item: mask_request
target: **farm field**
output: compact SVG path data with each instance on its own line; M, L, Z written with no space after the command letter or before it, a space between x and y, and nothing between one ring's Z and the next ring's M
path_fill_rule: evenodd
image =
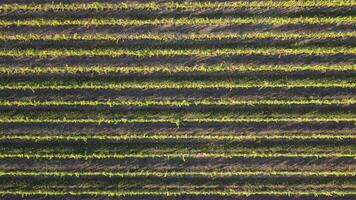
M1 0L0 8L0 199L111 200L118 199L133 200L152 199L213 200L217 199L236 200L341 200L356 199L356 0L175 0L171 1L125 0L40 0Z

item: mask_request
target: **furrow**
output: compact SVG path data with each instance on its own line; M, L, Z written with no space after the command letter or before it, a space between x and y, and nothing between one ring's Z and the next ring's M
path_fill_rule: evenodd
M307 135L301 134L265 134L261 135L257 134L221 134L215 135L211 134L207 135L202 135L196 134L197 135L188 134L183 135L155 134L143 134L115 135L102 135L104 134L96 135L4 135L0 136L0 140L19 140L42 141L52 141L61 140L76 141L80 140L84 141L91 140L224 140L243 141L266 140L335 140L345 140L356 139L356 134L336 134L328 133L330 134L322 133L318 134L316 133Z
M54 172L44 171L0 171L0 176L35 176L65 177L67 176L72 177L93 176L116 177L193 177L223 177L246 176L299 176L303 177L314 176L323 176L321 177L329 176L333 177L334 176L338 177L349 176L356 176L356 171L252 171L224 172L214 171L204 172L206 171L189 172L185 171L185 172L172 171L162 172L149 171L131 172L119 172L97 171L83 172L53 171Z
M356 104L356 99L352 98L348 98L346 99L316 99L294 100L277 100L279 99L270 100L266 99L262 100L240 100L230 99L208 100L136 100L114 101L110 100L106 101L87 100L71 101L63 101L59 100L49 101L12 101L0 100L0 106L32 106L36 107L41 106L74 106L78 105L87 106L148 106L174 106L178 107L200 105L265 105L304 105L308 104L319 105L343 105Z
M188 158L232 158L236 157L251 158L276 158L280 157L289 158L328 158L332 157L349 158L356 158L356 153L233 153L229 154L221 153L196 153L192 154L176 153L156 154L152 153L148 154L117 154L113 153L107 154L103 153L89 154L42 154L21 153L17 154L0 154L0 159L9 158L15 158L38 159L86 159L84 160L93 159L111 159L134 158L179 158L183 159Z

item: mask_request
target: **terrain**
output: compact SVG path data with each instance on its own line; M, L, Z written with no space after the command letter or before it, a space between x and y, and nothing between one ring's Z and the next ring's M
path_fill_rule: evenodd
M3 0L0 4L0 193L2 199L226 199L356 199L356 0L275 0L155 1L138 0L134 1L105 0L98 2L90 0Z

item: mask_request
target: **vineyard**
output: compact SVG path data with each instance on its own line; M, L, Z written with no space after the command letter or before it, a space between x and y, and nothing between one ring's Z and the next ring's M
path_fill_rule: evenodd
M23 199L88 200L100 199L155 200L225 200L327 200L356 199L356 0L173 0L167 1L129 0L1 0L0 8L0 199L11 200Z

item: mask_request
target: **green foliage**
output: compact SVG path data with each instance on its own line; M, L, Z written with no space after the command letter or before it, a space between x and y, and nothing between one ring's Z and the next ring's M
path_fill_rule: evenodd
M238 78L240 79L226 78L223 80L216 80L212 79L204 80L161 80L157 79L143 80L124 80L115 82L111 81L75 80L66 81L56 80L45 80L47 81L32 79L34 80L14 81L11 80L7 81L3 81L0 85L0 89L23 90L53 89L57 90L64 89L125 89L129 88L142 89L177 88L175 89L190 88L200 89L205 88L325 88L329 87L350 88L356 87L356 79L354 78L334 79L336 78L292 79L287 77L285 78L265 79L251 78Z
M231 1L144 1L100 2L4 3L0 5L1 18L0 57L5 58L0 67L0 89L3 98L0 102L0 159L6 163L0 166L0 195L31 196L78 196L83 195L109 197L141 196L180 196L191 195L244 196L255 195L282 196L333 196L356 195L355 166L351 159L356 159L355 104L356 65L351 62L356 53L356 49L353 45L356 35L352 28L356 23L356 17L353 13L356 0L250 0ZM221 100L214 97L220 95L220 91L212 95L210 89L224 89ZM230 94L226 89L250 89L254 92L234 91ZM239 64L220 62L225 58ZM248 56L262 57L256 62ZM175 57L184 57L184 63L180 60L174 61ZM148 89L156 89L143 94L139 92ZM180 89L189 89L182 96ZM262 96L256 89L264 89ZM93 97L89 93L98 89ZM190 96L190 89L197 91ZM199 63L215 63L207 66ZM135 94L126 94L126 89ZM247 12L247 16L239 14Z
M0 56L21 57L29 57L33 56L44 57L76 56L109 56L113 57L120 56L151 57L160 56L211 56L244 55L297 55L301 54L310 55L328 55L343 54L356 55L356 47L329 47L325 48L319 47L293 48L278 48L274 47L266 48L268 47L260 48L247 48L241 47L239 48L229 48L207 49L140 49L136 50L126 49L102 48L92 49L17 49L0 49Z
M123 74L138 73L146 74L159 73L179 73L200 72L204 73L215 72L262 72L277 71L285 72L308 71L349 71L356 70L356 65L339 64L341 65L221 65L209 66L205 65L189 66L60 66L40 67L20 66L16 67L8 66L0 66L0 74L14 75L17 74L72 74L88 73L103 74L119 73Z
M347 1L343 0L326 0L322 1L302 0L293 1L289 0L278 1L274 0L262 1L244 1L238 0L240 1L215 2L217 1L197 2L176 2L158 3L154 2L144 3L132 1L128 2L106 3L99 2L91 3L54 3L32 4L18 4L14 3L10 4L4 4L0 5L0 9L6 12L19 10L34 11L68 11L91 10L101 11L104 10L138 9L157 10L162 10L166 9L170 10L174 9L185 10L214 9L239 8L280 8L303 7L332 7L351 6L355 6L356 2L352 0Z
M21 26L25 25L28 26L55 26L72 25L87 26L110 25L120 25L124 26L139 25L211 25L245 24L262 24L275 25L298 24L349 24L356 23L356 16L352 16L342 17L338 16L334 17L321 17L272 17L268 18L264 17L248 17L211 18L189 18L185 17L179 18L170 18L150 19L140 20L142 19L104 18L94 18L72 19L54 19L48 18L30 19L8 20L0 20L0 26L12 26L10 25Z
M159 41L200 40L211 40L234 39L265 39L269 38L274 39L320 39L343 38L351 38L356 37L356 32L352 31L348 32L335 32L329 31L327 32L295 33L287 33L283 32L279 33L271 32L252 32L240 34L236 33L211 33L201 34L193 33L183 34L163 33L159 34L155 33L137 34L102 34L98 33L88 34L22 34L14 34L12 35L8 34L4 34L0 35L0 40L10 40L28 41L33 40L50 41L73 40L105 40L110 41L133 40L155 40Z

